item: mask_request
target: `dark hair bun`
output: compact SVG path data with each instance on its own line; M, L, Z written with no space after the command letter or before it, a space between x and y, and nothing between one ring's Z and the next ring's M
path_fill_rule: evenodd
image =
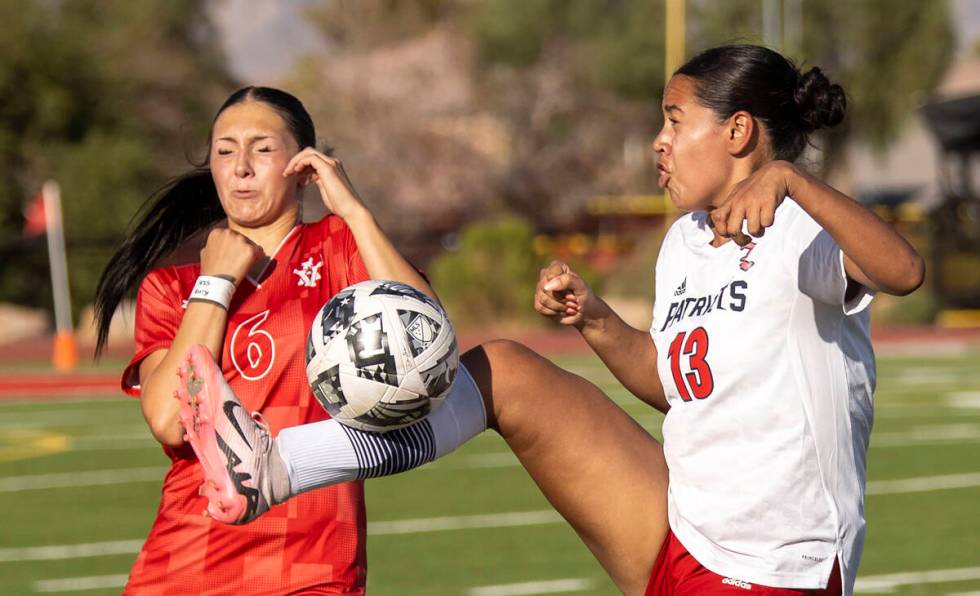
M843 119L846 108L846 99L842 86L830 82L817 66L800 75L794 93L794 97L797 108L797 112L807 132L839 124Z

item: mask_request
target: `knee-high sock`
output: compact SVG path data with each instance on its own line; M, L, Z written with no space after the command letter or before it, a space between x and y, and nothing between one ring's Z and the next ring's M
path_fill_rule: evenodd
M465 367L460 365L455 382L443 404L423 420L404 428L383 433L364 432L347 427L334 420L330 420L282 429L276 440L278 451L288 473L291 495L296 495L315 488L347 481L396 474L419 466L449 453L486 428L486 415L480 391Z

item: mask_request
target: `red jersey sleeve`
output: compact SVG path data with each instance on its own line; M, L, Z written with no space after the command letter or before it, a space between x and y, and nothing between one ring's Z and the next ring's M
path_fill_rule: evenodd
M351 285L370 279L370 276L360 255L358 247L353 234L345 225L346 239L345 244L346 264L348 275Z
M140 286L136 302L134 326L135 354L123 373L121 383L124 392L132 396L139 396L139 367L144 358L158 350L169 348L177 332L183 313L177 276L167 274L168 269L155 269L149 273Z

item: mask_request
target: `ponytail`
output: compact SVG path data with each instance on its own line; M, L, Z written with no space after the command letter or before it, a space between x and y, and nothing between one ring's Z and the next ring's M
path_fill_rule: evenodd
M170 181L147 200L134 218L136 222L131 232L110 260L97 285L95 301L95 313L97 328L96 356L100 355L107 343L111 320L116 309L125 296L135 290L152 267L195 233L224 217L209 168L201 167Z

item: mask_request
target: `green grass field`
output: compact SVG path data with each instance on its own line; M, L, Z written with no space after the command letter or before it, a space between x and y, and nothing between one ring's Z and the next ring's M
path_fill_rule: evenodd
M155 512L166 458L149 436L134 400L118 399L0 402L0 594L73 592L91 594L118 593ZM375 595L556 593L611 594L615 589L571 530L558 519L497 436L487 432L448 457L414 472L368 482L370 593ZM980 594L980 352L879 358L879 384L870 462L867 513L869 528L858 593L933 594ZM561 359L561 364L594 380L658 437L661 416L628 396L594 358ZM492 590L492 586L533 583L522 587Z

